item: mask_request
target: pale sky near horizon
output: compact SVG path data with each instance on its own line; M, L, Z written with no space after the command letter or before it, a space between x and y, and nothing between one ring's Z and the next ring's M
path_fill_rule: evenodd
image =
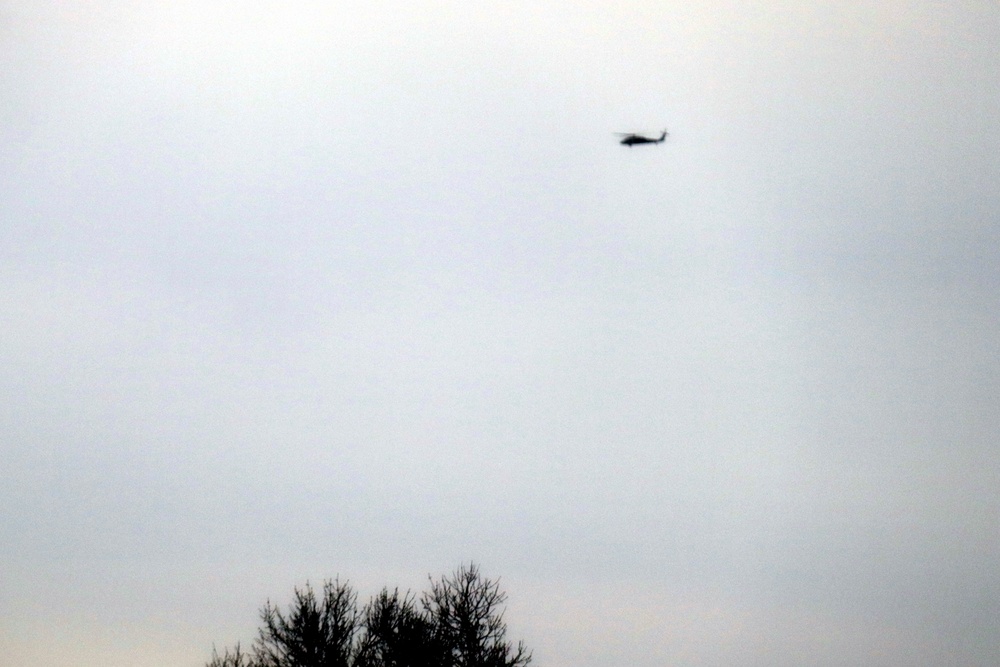
M286 2L199 0L0 0L0 667L202 665L216 647L252 640L262 603L287 601L294 586L340 575L366 596L385 585L414 589L472 559L504 583L512 638L525 640L540 667L997 665L1000 640L1000 4L985 0L780 1ZM664 130L672 134L661 146L621 147L614 132Z

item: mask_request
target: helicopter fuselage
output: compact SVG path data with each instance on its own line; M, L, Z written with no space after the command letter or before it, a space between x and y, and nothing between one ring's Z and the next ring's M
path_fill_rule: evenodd
M656 139L635 134L630 134L624 137L619 143L630 147L637 144L654 144L663 143L668 134L665 130L658 139Z

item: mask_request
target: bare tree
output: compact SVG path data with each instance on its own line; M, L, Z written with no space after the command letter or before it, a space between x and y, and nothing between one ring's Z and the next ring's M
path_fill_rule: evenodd
M285 615L268 601L261 613L262 624L254 648L253 667L352 667L355 649L355 639L359 628L355 594L348 584L336 580L325 582L319 600L309 583L302 589L295 588L295 598Z
M503 616L506 594L499 590L499 581L483 578L475 564L459 568L451 577L445 576L438 581L431 580L431 589L418 600L412 594L384 588L359 614L356 595L349 585L336 580L325 582L319 596L308 583L302 589L294 588L294 599L285 612L268 601L260 613L262 623L251 653L244 652L238 644L221 655L213 648L212 657L205 667L527 667L532 657L521 641L515 647L506 638L506 626Z
M254 667L251 657L248 653L243 652L239 643L237 643L232 651L227 648L221 656L220 656L214 646L211 660L206 665L206 667Z
M484 579L475 563L459 568L451 577L443 576L439 582L431 581L431 590L423 596L422 604L429 621L433 625L437 639L447 647L447 667L525 667L531 660L531 654L520 641L515 648L506 638L506 624L503 619L506 596L499 588L499 580Z
M364 628L354 667L444 667L445 652L437 640L431 624L418 608L415 597L408 592L402 596L396 588L391 592L386 588L370 601L364 610L362 624Z

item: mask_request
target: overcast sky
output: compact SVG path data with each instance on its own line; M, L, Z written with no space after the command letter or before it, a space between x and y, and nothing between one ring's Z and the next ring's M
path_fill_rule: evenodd
M163 0L0 0L0 666L151 667L204 664L216 646L251 640L265 599L285 603L295 585L341 575L367 596L385 584L414 588L473 559L508 592L510 632L533 648L538 667L997 665L1000 648L1000 4L986 0L398 2ZM665 144L624 148L613 133L668 128Z

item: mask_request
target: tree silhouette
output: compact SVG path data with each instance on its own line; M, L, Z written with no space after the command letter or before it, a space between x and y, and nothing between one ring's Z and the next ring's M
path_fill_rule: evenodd
M206 663L206 667L253 667L253 663L250 655L242 651L241 646L238 642L231 653L230 649L225 649L221 657L213 646L213 656L210 661Z
M531 654L520 641L515 649L506 638L506 624L503 619L503 606L507 595L499 589L499 581L483 578L475 564L459 568L451 578L444 576L437 582L431 581L431 590L423 597L423 606L438 639L447 649L448 667L525 667L531 660Z
M362 637L354 667L444 667L446 652L443 645L437 640L433 626L417 607L415 597L408 592L401 596L397 588L390 593L388 589L383 589L366 607L363 616L364 633Z
M268 600L260 613L262 623L258 630L258 636L249 654L238 645L220 655L213 647L212 657L205 667L526 667L532 658L522 641L515 648L507 639L503 611L506 595L499 589L499 581L484 578L475 564L459 567L452 576L430 581L431 587L420 599L419 606L415 595L385 588L359 612L356 592L338 580L326 581L319 597L307 582L303 589L294 588L294 599L285 613Z
M355 594L348 584L336 580L324 582L321 600L317 596L308 582L303 589L294 589L295 598L285 615L268 601L261 613L262 623L254 648L253 667L350 667L353 663L356 636L359 628Z

